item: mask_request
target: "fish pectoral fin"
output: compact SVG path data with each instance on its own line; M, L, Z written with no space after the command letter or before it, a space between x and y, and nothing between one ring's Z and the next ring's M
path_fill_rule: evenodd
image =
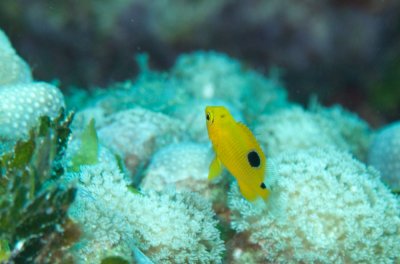
M211 163L209 169L208 179L211 180L215 179L215 178L221 174L222 170L222 165L220 161L216 156Z

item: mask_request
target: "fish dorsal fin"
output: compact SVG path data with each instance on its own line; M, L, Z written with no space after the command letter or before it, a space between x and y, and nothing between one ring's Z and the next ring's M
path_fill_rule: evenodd
M246 133L251 136L254 137L253 133L251 131L244 123L240 122L236 122L237 124L240 128L241 129Z
M238 127L248 136L247 139L254 145L259 147L259 144L256 139L254 135L248 127L244 124L240 122L237 122ZM260 149L261 151L261 148Z

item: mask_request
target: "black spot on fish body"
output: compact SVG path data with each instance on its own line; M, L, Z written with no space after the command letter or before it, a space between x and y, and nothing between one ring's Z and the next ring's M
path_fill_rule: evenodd
M253 150L251 151L247 154L247 158L249 163L251 167L259 167L261 162L260 156L259 155L256 151Z
M266 189L266 186L264 182L262 182L260 186L262 189Z

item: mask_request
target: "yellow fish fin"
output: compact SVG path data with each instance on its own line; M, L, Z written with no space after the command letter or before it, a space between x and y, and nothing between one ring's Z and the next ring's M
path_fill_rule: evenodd
M248 137L246 138L251 141L251 143L257 146L259 146L259 145L254 135L248 127L244 124L240 122L236 122L238 126Z
M211 163L209 169L208 179L211 180L215 179L215 178L221 174L222 170L222 166L221 162L218 158L217 156L216 156Z
M249 201L253 201L257 198L258 194L247 185L240 182L238 182L241 194Z
M264 189L262 190L261 190L259 194L265 202L266 200L267 202L270 192L268 189Z
M249 187L249 185L244 184L240 182L238 182L241 193L248 201L253 201L257 198L260 197L265 201L267 201L269 197L270 193L270 191L269 190L265 188L265 184L263 182L262 185L263 187L260 186L260 189L254 190Z

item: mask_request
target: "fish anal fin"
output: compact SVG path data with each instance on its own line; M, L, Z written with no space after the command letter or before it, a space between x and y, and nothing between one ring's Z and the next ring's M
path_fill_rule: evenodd
M211 180L215 179L215 178L221 174L222 170L222 166L221 161L217 158L219 157L215 157L211 163L209 169L208 179Z
M249 186L240 182L238 182L241 194L249 201L253 201L257 198L258 194L252 190Z

